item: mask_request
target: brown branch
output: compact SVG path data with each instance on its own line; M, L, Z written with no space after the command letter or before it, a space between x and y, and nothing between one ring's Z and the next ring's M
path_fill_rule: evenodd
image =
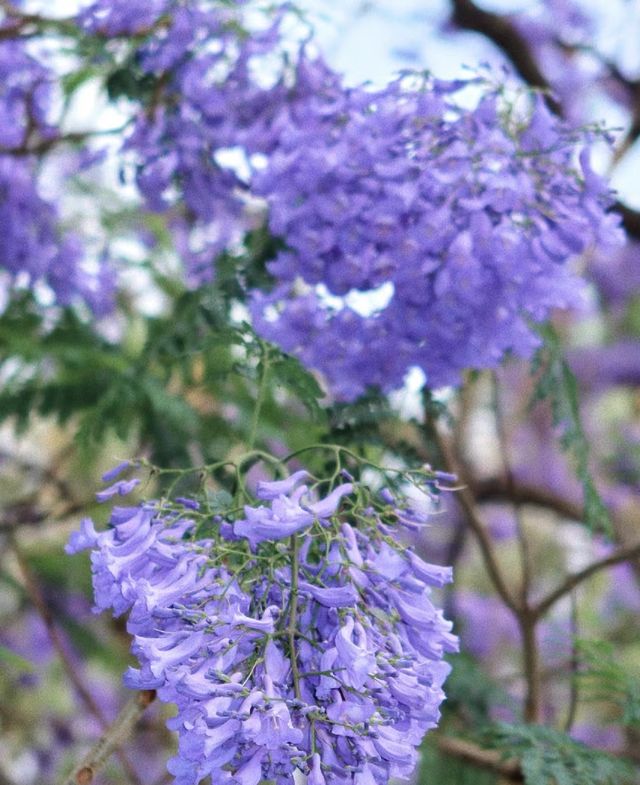
M52 518L52 514L38 509L31 504L22 503L13 505L5 510L0 520L0 533L13 531L24 526L38 526L47 520ZM79 513L86 510L86 503L78 502L73 502L64 507L62 510L58 510L55 517L57 521Z
M519 762L514 760L505 760L499 751L487 750L469 741L445 736L436 736L435 740L439 750L446 755L462 760L479 768L491 771L512 782L524 782L524 777Z
M44 154L56 146L64 144L77 145L87 141L93 138L114 135L123 133L130 124L131 120L118 128L72 132L47 138L42 138L35 142L26 141L20 145L12 147L8 147L0 146L0 154L21 157Z
M550 490L514 480L511 484L505 477L492 477L472 482L472 489L477 502L508 501L521 505L529 505L542 507L551 510L562 517L577 521L585 520L583 507Z
M41 617L52 645L59 657L70 681L79 696L89 711L93 714L104 730L109 727L109 722L94 698L91 692L81 679L78 669L70 660L64 642L38 583L14 535L10 532L9 540L16 557L19 569L23 579L25 589L32 603ZM128 778L133 785L141 785L140 779L124 751L118 749L118 756Z
M622 219L622 225L628 234L635 239L640 239L640 212L629 207L618 201L611 207L612 211L618 213Z
M508 16L501 15L481 9L471 0L452 0L452 20L459 28L477 32L493 42L504 54L524 81L531 86L549 91L551 86L539 67L528 43ZM626 151L640 133L640 80L633 82L625 80L627 87L632 90L634 105L632 109L632 123L623 143L622 153ZM617 201L612 209L621 215L623 227L632 238L640 239L640 213ZM551 111L562 118L563 112L562 105L547 92L544 99ZM618 150L617 159L622 156ZM614 72L618 79L622 76Z
M0 28L0 35L5 29L13 33L18 33L19 36L37 34L41 29L52 28L64 33L72 33L77 29L75 16L57 18L53 17L48 17L38 14L24 12L15 6L7 0L0 0L0 7L4 12L7 18L16 20L16 24L9 28ZM11 37L9 35L1 37Z
M145 690L140 692L125 705L118 716L103 736L90 751L79 765L65 781L63 785L91 785L97 772L101 769L110 756L130 735L141 716L155 698L155 690Z
M482 10L471 0L452 0L453 11L452 20L458 27L480 33L490 40L502 51L525 82L532 86L546 91L545 100L550 109L559 116L563 115L562 106L549 93L551 86L539 67L527 41L509 17Z
M521 608L517 601L512 596L498 563L491 538L478 512L473 494L466 484L457 491L456 497L462 507L480 549L487 572L498 594L508 608L517 615L521 612ZM463 483L465 482L461 466L455 457L447 440L434 424L432 431L443 459L446 470L458 476Z
M607 557L594 562L579 572L569 575L562 584L540 601L532 608L532 612L538 618L545 614L553 605L567 595L578 585L600 571L614 565L627 561L640 559L640 542L629 546L621 547Z

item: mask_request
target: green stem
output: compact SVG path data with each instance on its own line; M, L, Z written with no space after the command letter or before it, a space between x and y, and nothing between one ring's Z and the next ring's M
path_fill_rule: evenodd
M300 677L297 660L295 641L297 630L297 617L299 574L299 546L295 533L290 539L292 560L291 567L291 585L289 622L287 630L289 643L292 674L295 695L297 699L301 700Z
M265 397L270 364L269 349L266 344L261 343L262 354L259 365L260 371L260 375L258 393L254 410L249 440L248 445L250 450L253 450L257 435L260 417Z

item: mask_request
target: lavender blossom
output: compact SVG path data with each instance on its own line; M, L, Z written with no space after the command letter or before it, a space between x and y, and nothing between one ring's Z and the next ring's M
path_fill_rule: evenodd
M616 219L605 213L609 198L605 185L593 174L585 151L578 170L574 164L576 133L551 116L540 98L534 101L529 115L504 119L500 95L489 88L474 110L461 110L451 96L465 85L449 85L435 80L416 86L401 80L374 94L363 89L344 90L338 79L319 62L299 66L298 103L292 102L288 129L263 170L256 175L254 189L268 201L271 231L284 239L287 248L268 266L277 284L271 292L254 296L253 312L258 331L322 373L336 398L353 400L370 386L393 390L412 366L423 368L431 387L458 383L464 368L495 368L506 352L528 357L540 342L529 323L544 320L553 308L581 305L581 285L568 262L599 243L617 241ZM353 293L377 293L386 287L387 295L373 313L363 314L351 303Z
M161 700L175 704L178 712L167 724L178 733L178 754L167 764L178 785L195 785L209 775L216 781L253 785L264 779L291 784L296 771L306 774L312 783L387 784L390 777L409 775L416 764L417 748L425 732L438 724L443 682L449 670L442 655L457 650L457 638L430 599L430 587L451 579L449 571L426 564L384 532L401 529L401 509L371 504L362 509L353 483L342 484L317 502L307 487L298 484L309 475L300 471L287 480L262 484L262 506L246 505L243 518L235 522L233 540L222 523L212 529L206 513L178 502L147 502L137 507L113 508L109 529L97 534L86 521L80 535L73 538L72 550L91 547L96 609L111 608L115 614L128 613L127 627L140 668L129 668L124 681L133 689L157 689ZM366 487L359 485L358 496L374 499ZM207 537L197 534L202 521L207 521ZM291 551L277 543L289 535ZM308 496L307 511L300 501Z
M268 264L274 285L268 292L253 292L251 308L257 332L321 373L334 398L351 401L373 386L385 391L399 387L410 368L422 368L431 387L457 384L466 368L496 368L508 352L528 358L540 342L531 324L545 320L553 308L580 306L582 289L571 262L597 245L616 244L618 218L606 211L611 201L606 186L590 169L586 147L577 164L576 153L590 141L549 113L541 97L532 97L528 108L504 95L503 88L478 78L448 82L407 74L380 90L349 86L304 44L292 53L281 40L280 27L288 12L284 5L258 23L241 2L215 8L196 0L183 4L165 3L162 26L148 33L136 51L136 61L147 76L163 84L152 111L141 111L124 147L137 172L137 185L150 210L171 213L170 227L191 286L206 285L215 275L214 259L241 246L241 238L255 222L250 206L260 202L270 231L284 246ZM458 95L471 85L484 91L475 108L463 108ZM357 304L364 294L372 304L367 313ZM287 50L287 67L273 64Z

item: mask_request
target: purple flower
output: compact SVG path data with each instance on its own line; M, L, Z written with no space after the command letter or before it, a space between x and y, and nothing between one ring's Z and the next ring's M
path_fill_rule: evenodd
M410 775L423 734L438 723L443 681L450 669L442 654L456 650L457 640L429 598L431 585L440 585L450 578L449 570L426 564L388 534L399 525L393 508L382 521L371 505L357 506L359 498L372 492L354 482L337 486L325 498L300 506L310 493L301 482L309 475L297 473L287 480L262 486L263 506L245 505L243 518L233 523L238 539L218 520L205 539L198 535L198 522L183 516L201 516L197 504L148 502L134 508L113 508L108 530L96 534L87 521L72 539L73 549L91 546L96 607L128 614L127 623L139 668L127 670L125 684L135 689L156 689L161 700L176 705L176 714L167 725L178 733L178 753L167 765L179 785L195 785L207 777L248 785L267 779L280 780L298 770L315 785L331 780L342 785L387 785L389 778ZM296 559L281 538L298 531ZM353 499L336 515L346 494Z
M257 485L256 496L260 499L266 501L275 499L282 495L290 494L302 481L307 479L311 475L305 470L301 470L296 472L286 479L278 481L260 481Z
M234 522L233 529L235 536L247 538L254 549L261 541L282 539L306 528L313 524L315 520L324 520L335 514L342 498L353 492L353 484L347 483L337 486L325 499L309 504L303 503L303 499L308 493L308 488L298 484L310 474L302 470L295 473L285 480L272 482L259 482L256 494L258 498L271 501L271 506L254 508L249 506L245 507L245 518Z
M100 502L104 502L116 495L124 496L131 492L140 482L139 478L134 478L130 480L120 480L103 491L96 493L96 499Z
M319 603L327 607L346 607L353 606L357 599L357 593L352 585L333 587L323 587L317 586L301 580L300 585L301 591L308 593Z
M122 461L121 463L104 473L101 478L103 482L110 482L115 479L119 476L127 469L132 465L130 461Z
M457 383L464 367L495 367L507 351L528 357L539 343L529 323L543 320L553 308L580 305L580 282L570 268L571 259L602 242L620 235L606 210L610 196L583 156L580 172L574 167L575 131L551 116L542 100L533 100L528 123L517 129L502 124L498 97L489 88L475 109L462 111L455 103L455 89L444 93L436 79L418 89L400 80L381 91L345 90L320 61L299 63L297 102L289 112L290 127L255 180L255 189L270 203L269 226L288 246L268 267L277 282L269 294L255 294L252 311L259 332L322 373L336 399L354 399L370 386L393 390L413 365L424 369L430 387ZM369 292L373 310L362 314L349 299L353 293ZM329 305L323 289L333 296Z
M82 518L80 526L80 530L71 534L68 544L64 547L67 554L74 554L86 549L94 547L98 540L98 535L94 527L92 520L88 518Z

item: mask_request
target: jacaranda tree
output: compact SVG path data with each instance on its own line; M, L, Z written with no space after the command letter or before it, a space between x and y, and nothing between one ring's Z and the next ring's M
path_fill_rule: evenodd
M640 711L640 408L639 217L628 181L640 125L640 65L626 53L624 19L639 13L633 2L599 10L554 0L501 11L470 0L444 2L438 32L462 53L467 39L487 54L454 77L430 72L419 50L383 84L359 83L333 66L313 25L323 4L232 0L0 0L0 417L3 438L0 486L0 663L0 785L108 785L289 784L384 785L397 778L432 784L624 785L639 781ZM382 1L364 13L403 13ZM616 46L602 34L618 21ZM622 171L620 194L608 182Z

